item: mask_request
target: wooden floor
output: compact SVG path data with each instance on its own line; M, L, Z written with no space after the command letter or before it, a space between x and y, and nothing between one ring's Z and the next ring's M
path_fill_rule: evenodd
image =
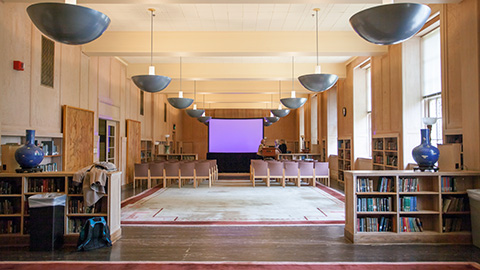
M343 226L179 226L167 226L149 227L140 226L136 227L123 227L123 237L111 247L88 252L76 252L73 247L67 247L55 252L31 252L26 248L0 248L0 261L68 260L83 261L254 261L277 262L384 262L441 261L471 261L480 263L480 249L470 245L361 245L348 243L343 236Z

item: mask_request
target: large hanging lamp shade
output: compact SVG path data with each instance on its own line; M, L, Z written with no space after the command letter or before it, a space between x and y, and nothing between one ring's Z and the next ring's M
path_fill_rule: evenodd
M263 124L263 126L271 126L273 123L272 122L264 121Z
M321 73L321 69L319 64L318 47L318 14L319 8L315 8L316 26L316 66L315 73L311 74L303 75L298 78L300 83L307 89L314 92L322 92L327 90L333 86L338 80L338 76L333 74Z
M207 116L200 116L202 117L198 117L197 120L203 123L209 122L212 118L213 117Z
M280 102L286 107L291 109L295 109L299 108L304 105L307 100L306 98L297 98L294 89L294 57L292 57L292 86L291 97L289 98L284 98L280 99Z
M195 101L192 99L183 97L182 86L182 58L180 58L180 86L179 97L173 98L167 98L168 102L174 107L178 109L185 109L191 105Z
M280 105L279 103L278 109L273 109L269 111L275 116L278 117L284 117L288 115L290 111L291 110L286 109L282 109L281 103ZM281 81L279 81L279 99L281 99Z
M423 27L430 15L431 9L426 5L415 3L398 3L396 4L386 4L377 6L363 10L357 13L350 18L350 23L356 33L369 42L381 45L390 45L402 42L410 38L418 32Z
M153 18L155 15L154 13L155 9L149 8L151 15L151 58L149 70L149 75L140 75L132 76L132 80L138 88L144 91L152 93L158 92L164 89L168 86L171 81L171 78L166 76L155 75L155 68L153 65Z
M206 110L198 109L197 108L197 104L194 104L194 105L193 109L187 109L186 112L189 116L193 118L197 118L201 116L202 116L205 111ZM196 100L196 81L194 81L194 100Z
M280 118L275 116L272 116L268 117L264 117L264 120L268 122L274 123L278 121Z
M34 25L45 35L58 42L71 45L79 45L88 43L100 37L110 24L110 18L106 15L98 11L85 7L73 4L59 3L38 3L30 5L27 9L27 12Z

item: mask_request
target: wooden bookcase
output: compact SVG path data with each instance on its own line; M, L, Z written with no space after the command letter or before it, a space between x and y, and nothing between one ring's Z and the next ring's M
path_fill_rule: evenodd
M198 160L198 155L196 154L156 154L155 156L155 160L161 161L174 160Z
M340 183L344 183L344 171L349 170L351 170L352 160L352 151L351 138L341 138L339 139L338 140L338 182Z
M396 170L400 169L399 164L401 164L399 157L399 152L398 135L375 135L372 139L372 150L373 170Z
M112 241L118 240L121 236L120 218L121 216L121 172L108 173L107 185L106 190L107 195L98 201L93 208L95 210L87 211L83 205L83 200L82 187L73 185L72 181L73 177L73 172L48 172L46 173L31 173L27 174L3 173L0 174L0 202L2 205L7 204L6 213L0 210L0 246L7 246L11 245L24 246L29 246L29 227L30 219L28 203L28 199L31 195L46 193L55 192L67 195L65 209L65 243L72 245L76 244L80 227L81 227L86 219L97 216L102 216L106 219L110 229Z
M277 157L278 160L302 160L309 159L314 160L321 161L321 153L291 153L289 154L278 154Z
M152 141L146 140L142 140L141 143L141 163L153 161L153 154L154 148L153 150L153 145Z
M345 173L346 219L344 236L354 243L471 243L471 236L470 213L468 206L468 196L466 190L480 188L480 172L472 171L438 172L420 172L392 170L388 171L351 171Z

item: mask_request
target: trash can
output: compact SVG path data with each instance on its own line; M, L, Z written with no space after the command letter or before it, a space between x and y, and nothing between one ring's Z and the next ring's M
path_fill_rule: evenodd
M468 189L467 191L469 198L470 207L471 215L471 225L472 237L473 243L475 246L480 248L480 189Z
M62 247L64 239L64 219L66 198L66 194L56 193L47 193L43 194L39 194L28 197L30 218L30 250L35 251L50 251Z

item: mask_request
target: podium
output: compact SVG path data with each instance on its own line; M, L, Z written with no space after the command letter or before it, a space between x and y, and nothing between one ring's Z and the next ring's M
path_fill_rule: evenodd
M277 154L276 152L276 148L274 147L266 147L262 148L262 155L265 159L267 157L271 158L270 157L275 159Z

